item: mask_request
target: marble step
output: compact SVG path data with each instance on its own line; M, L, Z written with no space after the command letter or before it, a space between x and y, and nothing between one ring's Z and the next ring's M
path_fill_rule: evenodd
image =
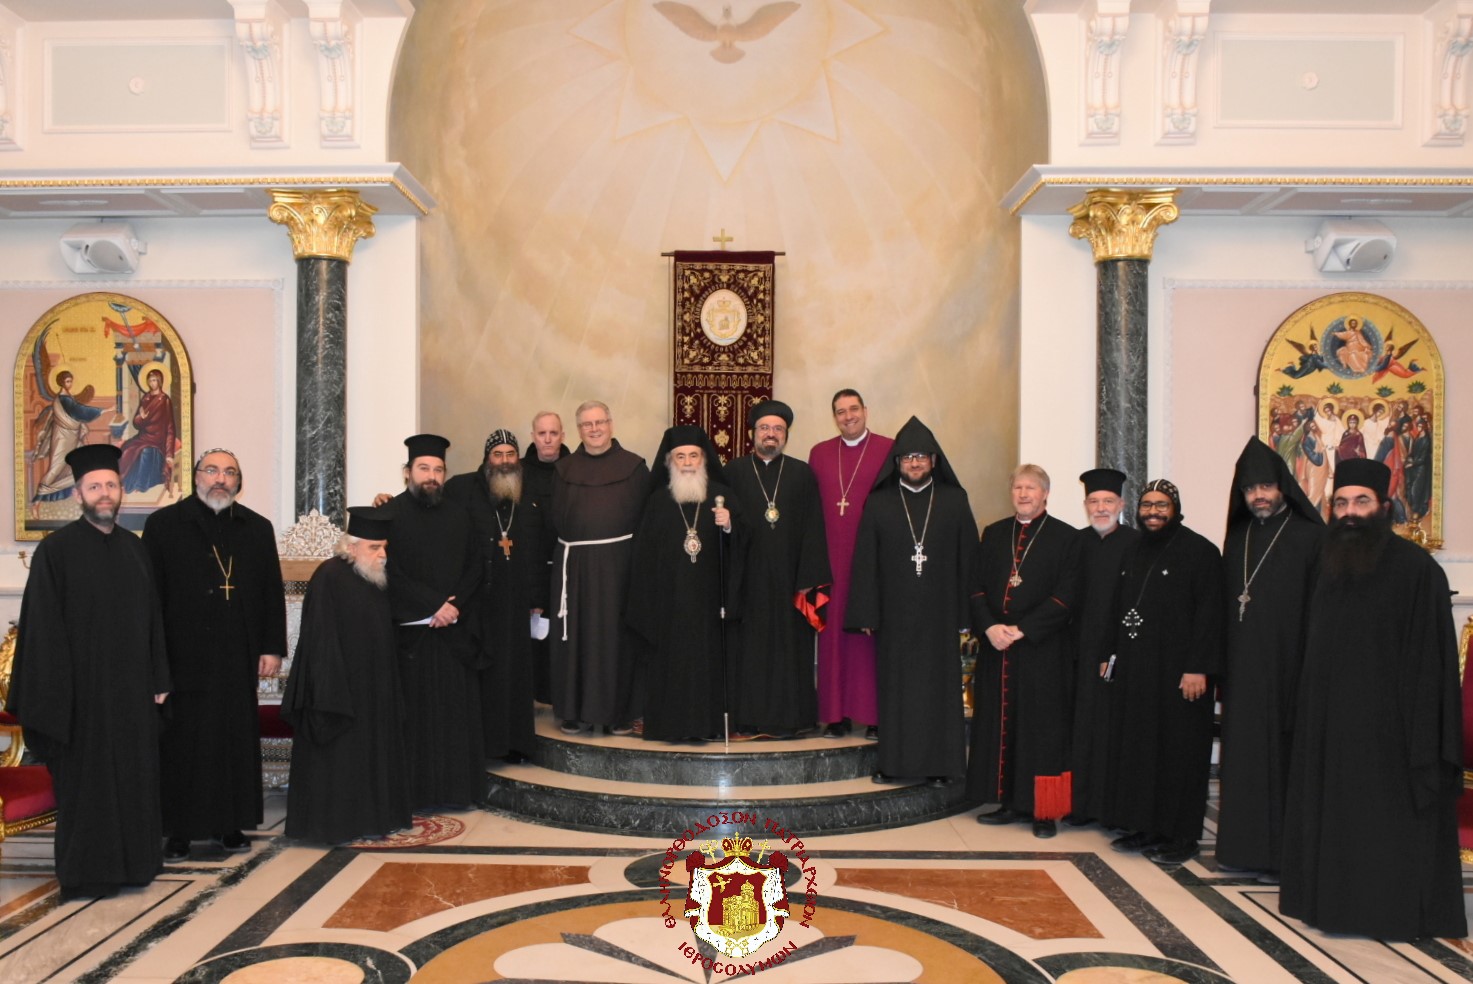
M630 737L563 735L550 728L539 727L538 744L532 756L533 763L552 771L610 780L682 786L742 785L747 786L794 785L869 777L878 766L878 744L858 738L826 739L819 737L783 741L754 740L731 743L729 753L724 742L679 745Z
M674 837L715 815L741 813L755 816L757 825L714 827L711 836L720 836L738 829L755 837L767 819L799 835L884 829L937 819L959 811L964 805L964 785L959 779L939 788L920 781L880 785L865 777L812 782L741 785L727 783L670 785L565 773L530 764L497 766L488 773L484 806L522 818L566 828Z

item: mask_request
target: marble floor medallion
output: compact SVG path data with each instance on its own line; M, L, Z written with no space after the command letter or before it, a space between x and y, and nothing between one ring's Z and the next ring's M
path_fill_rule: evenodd
M392 833L382 838L368 838L348 843L344 846L351 848L380 850L389 849L404 849L428 846L454 839L464 834L465 824L455 818L436 814L432 815L414 815L411 828Z

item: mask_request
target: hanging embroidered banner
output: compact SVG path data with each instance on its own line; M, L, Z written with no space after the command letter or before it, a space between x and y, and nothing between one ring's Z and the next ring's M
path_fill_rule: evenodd
M774 357L774 252L677 251L673 255L673 401L672 416L674 425L694 425L706 430L724 463L751 451L745 420L747 410L758 401L771 398Z

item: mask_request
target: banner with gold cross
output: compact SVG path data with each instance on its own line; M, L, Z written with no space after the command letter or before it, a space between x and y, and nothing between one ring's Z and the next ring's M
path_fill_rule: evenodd
M678 251L673 254L673 424L701 426L711 438L724 463L751 451L745 420L749 407L771 397L774 359L774 251Z

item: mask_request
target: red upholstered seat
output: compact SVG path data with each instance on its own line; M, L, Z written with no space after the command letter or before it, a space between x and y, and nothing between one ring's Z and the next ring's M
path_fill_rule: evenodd
M0 726L12 726L19 727L19 721L14 715L9 712L4 710L0 710Z
M294 733L292 727L280 716L280 704L259 704L258 709L258 719L261 738L292 738Z
M6 825L13 825L55 810L56 802L49 771L43 764L5 768L0 768L0 799L3 803L3 820Z

